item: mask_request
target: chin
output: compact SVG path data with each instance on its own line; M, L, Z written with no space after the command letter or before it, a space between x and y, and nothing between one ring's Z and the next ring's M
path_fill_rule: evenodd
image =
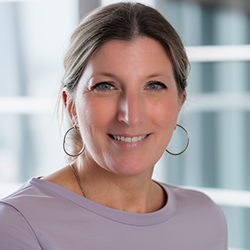
M147 172L151 171L154 165L155 164L150 165L149 163L146 163L144 159L138 159L128 157L130 158L128 159L120 159L119 162L114 163L113 167L109 170L111 171L115 174L128 177L137 176L146 172Z

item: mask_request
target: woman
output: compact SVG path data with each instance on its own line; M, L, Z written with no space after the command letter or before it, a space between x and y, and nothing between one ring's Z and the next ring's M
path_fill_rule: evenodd
M154 166L164 152L177 125L178 114L186 98L186 83L188 67L188 61L182 42L173 28L156 10L138 3L118 3L96 10L82 21L72 36L70 46L64 60L65 74L62 82L61 97L72 126L66 133L64 139L64 150L73 159L69 165L55 173L42 178L33 178L15 193L2 200L0 207L0 249L123 249L227 250L226 223L221 210L207 197L201 193L155 182L151 178ZM71 136L72 142L71 152L67 145Z

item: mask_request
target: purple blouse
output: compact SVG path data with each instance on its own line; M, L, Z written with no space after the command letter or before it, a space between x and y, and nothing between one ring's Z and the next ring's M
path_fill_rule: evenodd
M154 249L161 250L227 250L227 228L224 216L220 208L209 198L202 193L160 183L168 195L168 200L165 206L156 212L144 214L130 213L102 206L56 184L35 178L34 177L14 193L0 201L0 249L9 250L25 250L29 249L36 250L68 250L89 249L126 250L150 250Z

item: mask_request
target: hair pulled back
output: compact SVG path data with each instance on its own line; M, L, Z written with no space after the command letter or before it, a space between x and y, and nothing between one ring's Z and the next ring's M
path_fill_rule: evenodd
M112 40L117 40L130 41L141 36L145 36L157 40L165 49L173 65L173 71L179 94L183 92L187 85L187 78L189 67L189 62L182 42L178 34L168 21L155 9L140 3L129 3L122 2L111 4L97 9L84 18L77 27L71 38L69 47L64 59L64 75L62 81L61 91L66 90L67 95L69 100L74 100L74 95L80 78L88 62L94 53L106 43ZM80 133L72 138L75 143L74 148L79 145Z
M185 89L187 85L187 78L189 63L183 44L179 36L175 30L171 25L159 12L152 8L139 3L128 3L123 2L119 3L113 4L97 9L84 18L73 34L70 41L70 45L64 59L64 67L65 73L62 82L62 88L66 87L69 94L74 92L77 86L79 80L89 60L94 53L107 42L113 40L118 40L129 41L140 36L145 36L159 41L165 49L170 58L173 65L173 69L175 78L179 93L182 93Z

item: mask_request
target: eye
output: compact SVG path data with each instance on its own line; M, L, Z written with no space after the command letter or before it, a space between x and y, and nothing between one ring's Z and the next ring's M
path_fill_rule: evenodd
M93 89L99 90L102 91L108 91L114 89L114 86L108 82L100 82L102 83L97 83L94 87L93 85Z
M157 90L166 89L167 87L166 85L161 82L157 81L150 81L146 86L147 89L152 90Z

